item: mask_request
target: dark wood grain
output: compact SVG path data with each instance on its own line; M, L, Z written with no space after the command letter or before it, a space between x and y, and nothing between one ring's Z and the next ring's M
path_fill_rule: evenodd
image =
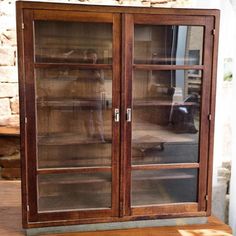
M216 73L219 17L219 10L172 9L99 6L70 4L43 3L29 2L17 2L17 25L20 87L21 127L21 144L22 166L22 191L23 227L28 228L46 226L66 225L88 223L126 221L133 220L150 219L209 215L211 210L210 201L206 202L206 194L211 199L213 145L214 125ZM110 140L112 144L112 167L100 167L46 168L37 170L36 115L34 68L108 69L112 69L112 136ZM136 165L131 168L132 122L126 122L126 109L136 106L167 106L174 105L169 103L157 104L152 102L146 103L138 103L132 100L132 84L133 70L201 70L203 74L201 113L199 163L183 163L156 165ZM82 64L78 62L46 63L34 63L33 26L33 20L55 21L97 22L113 24L113 58L112 65L106 64ZM37 199L37 174L55 174L87 172L96 172L99 171L112 171L112 203L110 209L78 210L70 210L55 212L38 212ZM165 25L196 25L205 27L203 65L159 65L133 64L134 24ZM131 207L131 170L153 170L182 169L199 169L198 203L168 204L148 206ZM120 122L114 122L114 112L116 108L120 109ZM212 35L212 28L216 28L216 35ZM207 119L210 113L213 120ZM24 30L21 28L24 18ZM29 205L29 213L27 213L27 205ZM183 104L192 106L195 104Z
M203 25L205 24L205 20L203 17L199 16L187 16L186 14L182 15L176 15L162 14L161 16L157 15L154 17L149 14L137 14L134 16L134 20L136 24L140 24L157 25Z
M72 63L51 63L53 62L45 63L39 62L34 64L35 68L48 68L46 69L55 68L60 68L77 69L112 69L112 65L106 64L90 64Z
M179 164L157 164L141 165L132 165L132 170L156 170L173 169L184 169L195 168L199 168L199 164L197 163L183 163Z
M88 173L105 172L111 172L111 167L109 167L103 166L105 167L99 166L101 167L76 167L58 168L41 168L37 170L37 173L40 174L53 174L70 173Z
M50 20L70 21L89 22L94 22L111 23L113 20L113 14L109 13L104 14L102 13L98 13L94 14L87 12L80 12L78 15L78 12L74 11L70 11L69 15L67 11L58 11L54 10L54 11L47 10L43 9L45 10L34 10L34 19L37 20L45 20L43 21Z
M218 53L219 36L220 18L220 12L217 12L215 16L214 17L214 21L215 35L212 35L212 45L213 49L212 56L211 86L211 93L210 110L211 116L212 118L210 122L209 135L208 163L207 190L208 199L206 211L208 216L212 215L211 214L212 204L212 188L213 168L213 160L214 138L215 118L216 94L217 69Z
M19 102L20 110L20 132L21 154L21 185L22 192L21 190L22 195L21 199L22 203L22 221L23 227L27 227L28 217L27 213L28 197L28 187L27 166L28 166L27 162L26 145L27 141L26 137L25 110L25 81L24 70L25 66L24 59L24 39L22 30L23 16L23 12L19 5L16 5L16 15L17 37L17 44L18 66L18 70L19 88L19 92L20 104Z
M122 174L123 178L123 215L131 215L131 185L131 156L132 122L126 122L126 111L128 108L132 108L132 79L133 73L132 69L133 61L133 41L134 29L133 16L129 14L123 15L123 37L122 41L124 50L123 53L123 76L122 87L124 94L121 96L124 96L124 101L123 108L124 106L123 115L124 119L123 123L123 127L124 131L123 136L124 143L122 153L123 151L123 164L122 168L123 172Z
M120 186L119 181L120 183L120 128L121 130L120 122L115 122L114 118L114 114L115 108L121 110L120 100L121 92L121 18L120 14L114 14L113 17L113 65L112 94L113 99L112 104L112 128L113 131L112 136L112 215L118 217L119 215L120 204L119 202Z
M106 12L117 13L129 13L150 14L163 15L161 14L168 15L176 15L199 16L216 16L220 13L218 9L198 9L170 8L163 8L135 7L113 6L86 5L78 4L71 4L53 3L24 1L20 1L15 3L21 8L34 9L38 9L43 10L41 9L53 10L80 11L89 12L104 13L104 9L106 9Z
M207 181L208 161L209 155L208 151L209 145L209 128L210 100L211 82L212 50L212 31L214 27L213 22L213 17L206 17L205 35L204 44L204 56L203 54L204 65L208 65L203 72L202 96L201 101L201 109L200 142L200 146L199 155L200 159L199 164L200 164L199 173L199 210L202 211L206 210Z
M27 121L26 137L27 155L27 167L26 171L28 180L28 205L30 210L29 212L29 221L37 221L37 177L36 173L37 163L36 131L36 122L35 99L35 94L34 73L33 60L34 56L33 37L33 12L30 10L24 10L23 16L24 20L24 29L23 33L24 41L24 66L25 72L24 70L25 76L24 80L25 86L25 118L28 119L24 121L24 125Z
M149 70L153 71L158 70L200 70L204 69L204 65L162 65L154 64L156 65L144 64L134 64L133 67L134 69L139 70Z
M166 214L179 213L186 212L184 213L191 212L197 212L198 210L198 204L196 203L175 203L177 204L172 204L168 205L168 204L157 206L148 206L132 207L132 215L145 215L143 214L149 215L153 215L157 214L162 215Z

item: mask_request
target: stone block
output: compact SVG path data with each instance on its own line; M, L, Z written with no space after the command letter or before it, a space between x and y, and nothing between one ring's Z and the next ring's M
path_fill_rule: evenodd
M0 62L0 66L13 66L15 65L16 49L16 48L9 46L0 46L0 58L1 58Z
M15 179L19 179L21 175L20 170L20 168L2 168L1 174L2 176L2 178L10 180Z
M3 118L4 116L9 117L11 114L10 104L10 100L7 98L0 98L0 120L2 116Z
M0 66L0 82L10 82L17 83L18 81L17 67L15 66Z
M12 97L16 97L18 94L18 83L0 83L0 98Z
M10 105L12 114L19 114L19 97L15 97L11 99L10 100Z
M213 187L212 207L212 211L213 215L220 219L220 220L225 221L225 217L226 201L226 192L227 186L226 182L219 182L214 186Z
M0 156L10 156L14 154L19 153L20 147L20 138L18 137L12 137L0 136Z
M221 177L225 178L228 182L229 181L231 176L231 171L229 169L221 167L221 168L218 169L218 176Z
M19 115L11 115L9 116L4 116L0 117L0 126L13 127L19 127Z
M16 41L16 31L13 29L6 29L5 31L1 32L0 37L0 41L2 45L15 46L16 46L17 42Z
M13 115L9 117L8 122L8 126L11 127L19 127L19 121L20 123L19 119L19 115Z
M227 169L230 170L231 170L231 165L232 165L231 161L226 161L222 163L222 167Z
M20 153L17 153L17 154L10 156L0 157L0 166L4 168L20 168Z

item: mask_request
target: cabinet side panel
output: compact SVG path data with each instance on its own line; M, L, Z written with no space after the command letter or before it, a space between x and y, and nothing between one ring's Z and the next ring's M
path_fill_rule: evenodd
M24 228L27 228L28 217L27 216L27 207L28 201L27 197L28 193L27 188L28 183L27 182L27 169L26 140L27 142L26 135L25 112L25 92L24 69L24 48L23 39L24 41L23 32L23 10L21 4L21 2L16 2L16 15L17 37L17 43L18 65L18 74L19 86L20 108L20 129L21 161L21 178L22 200L22 224Z
M34 64L33 40L34 42L33 35L33 11L26 9L25 8L23 14L24 20L24 63L25 69L24 67L25 75L25 112L27 120L27 128L26 132L27 146L27 170L26 170L28 182L28 194L29 216L28 221L32 222L37 221L37 194L36 171L37 166L36 159L37 152L36 149L36 121L35 98L35 88L34 73L34 69L33 62Z
M215 112L216 92L216 87L217 69L218 53L219 33L220 12L218 10L218 14L215 15L214 20L214 25L215 33L213 43L213 50L212 54L213 62L212 67L211 88L211 99L210 110L212 118L210 123L209 140L209 150L208 171L208 180L207 193L208 197L207 212L207 216L210 216L212 207L211 205L212 203L212 187L213 167L213 158L214 152L213 154L214 142L214 137L215 117Z

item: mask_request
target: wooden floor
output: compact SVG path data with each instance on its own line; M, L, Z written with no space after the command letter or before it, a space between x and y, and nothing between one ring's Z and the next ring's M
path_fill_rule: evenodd
M46 236L112 236L233 236L229 227L213 217L209 217L209 223L204 225L169 227L148 228L124 230L91 232L79 233L49 234ZM20 236L25 235L24 231L21 228L21 213L20 186L20 181L6 181L0 180L0 236ZM42 234L39 235L42 236Z

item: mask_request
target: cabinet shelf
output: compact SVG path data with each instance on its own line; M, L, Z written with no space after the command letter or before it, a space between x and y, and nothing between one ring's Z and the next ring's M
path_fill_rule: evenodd
M34 64L35 68L64 68L81 69L112 69L112 64L94 64L78 63L78 61L73 63L65 62L63 59L62 62L38 62Z
M136 146L142 144L151 144L170 143L174 144L177 143L197 143L198 141L198 134L185 133L181 134L175 133L171 127L166 126L162 126L143 122L141 123L136 122L133 130L132 141L135 147Z
M84 194L73 192L73 193L66 195L50 196L44 197L40 197L39 200L39 205L41 212L54 211L76 210L91 210L106 209L110 209L109 204L107 204L111 202L111 198L110 193L105 194L101 194L101 193L95 195L95 194L90 193L91 196Z
M163 101L161 100L157 101L159 100L134 100L133 102L133 106L136 107L154 107L158 106L162 107L167 106L167 107L172 106L195 106L198 104L194 102L175 102L164 100Z
M99 156L99 155L95 157L86 156L80 157L67 157L61 158L59 159L57 155L54 159L51 155L50 158L50 160L46 159L47 160L40 160L40 165L39 163L40 168L58 168L62 167L66 168L85 167L94 167L107 166L107 167L111 166L111 156Z
M101 104L107 108L111 108L111 99L106 99L102 100L98 99L86 99L82 98L74 99L64 99L62 98L52 99L46 98L48 99L38 99L37 102L38 106L43 107L52 107L57 108L72 107L76 107L91 108L96 109L96 106L101 105Z
M157 70L203 70L205 67L202 65L172 65L164 64L166 65L156 64L134 64L133 67L133 69L140 70L154 71Z
M105 144L110 143L112 142L111 137L105 137L105 141L98 139L89 138L79 135L75 133L59 133L61 134L48 135L42 136L38 136L38 145L41 146L45 146L58 145L58 146L63 145L82 145L97 144L101 144L101 145Z
M96 186L96 184L106 182L110 182L111 180L111 173L109 168L106 168L107 170L103 172L98 173L94 172L91 176L90 173L86 173L82 174L85 176L76 179L71 177L70 173L69 173L62 175L57 174L53 173L46 176L42 174L43 178L44 179L40 181L40 185L65 185L84 184L84 183ZM196 176L193 174L185 173L184 169L180 173L180 170L182 170L177 168L175 173L175 169L167 170L163 171L163 170L158 171L154 170L144 170L143 169L142 174L137 174L134 172L132 176L133 176L133 181L137 182L141 181L154 180L152 181L159 180L163 180L188 179L193 178ZM53 178L51 177L55 174Z

